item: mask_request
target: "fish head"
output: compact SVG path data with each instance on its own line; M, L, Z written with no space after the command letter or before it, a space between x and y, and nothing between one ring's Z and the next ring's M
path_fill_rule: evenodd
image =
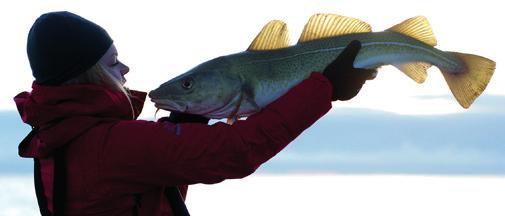
M240 94L241 84L239 77L231 72L229 63L222 57L201 64L187 72L180 75L164 83L149 93L149 96L157 108L167 110L201 115L210 118L222 118L226 116L217 116L216 112L230 105Z

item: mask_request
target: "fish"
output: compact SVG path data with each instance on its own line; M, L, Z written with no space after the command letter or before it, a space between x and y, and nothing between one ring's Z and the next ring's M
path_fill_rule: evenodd
M422 83L426 80L428 67L435 66L441 71L454 97L463 108L469 108L476 98L484 91L496 68L496 64L493 60L477 55L439 50L435 48L437 42L427 18L423 16L416 16L408 19L381 32L373 32L369 24L355 18L335 14L319 13L310 17L304 28L296 45L289 45L289 35L286 23L280 20L273 20L267 23L254 39L246 51L221 56L202 63L184 73L162 84L157 88L149 92L149 97L158 109L196 114L213 119L222 119L227 118L230 123L239 118L252 115L283 95L294 86L306 78L313 72L322 72L327 65L332 62L351 41L356 40L360 41L362 46L353 63L356 68L376 69L385 65L393 65L417 83Z

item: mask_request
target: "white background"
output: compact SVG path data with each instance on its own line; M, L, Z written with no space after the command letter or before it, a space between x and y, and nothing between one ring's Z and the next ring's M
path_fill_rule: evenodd
M500 69L500 63L505 61L503 51L505 35L500 20L505 20L505 16L498 1L487 0L475 1L411 1L403 0L363 1L357 0L345 1L280 1L266 0L244 1L102 1L95 0L79 1L1 1L0 6L0 24L1 28L0 55L3 77L0 81L0 109L16 109L11 98L22 90L30 90L32 78L26 55L26 36L34 20L41 14L48 11L67 10L78 14L97 23L105 28L114 39L122 61L131 67L131 71L127 76L129 88L148 91L171 78L206 60L219 56L245 50L264 24L273 19L280 19L286 22L290 30L292 43L296 42L305 23L313 13L333 13L357 18L370 23L375 31L381 31L408 18L422 14L427 17L439 42L437 48L444 50L478 54L497 61L497 69L484 95L505 95L505 76ZM454 99L443 99L419 100L414 96L441 96L450 95L450 91L437 68L431 68L426 82L420 86L392 67L383 67L375 81L368 83L358 97L349 103L337 103L337 107L360 107L390 111L403 114L438 114L458 112L465 112ZM150 118L154 116L154 106L149 102L142 117Z

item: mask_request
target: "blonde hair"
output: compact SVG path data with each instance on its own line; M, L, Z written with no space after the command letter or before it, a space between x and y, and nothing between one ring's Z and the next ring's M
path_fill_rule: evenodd
M133 106L131 99L132 95L129 93L129 89L123 86L122 82L112 75L112 73L108 72L105 66L104 66L99 62L83 73L78 76L63 83L62 85L86 84L97 84L104 85L109 87L115 91L122 92L128 100L131 109L132 115L132 119L136 118Z

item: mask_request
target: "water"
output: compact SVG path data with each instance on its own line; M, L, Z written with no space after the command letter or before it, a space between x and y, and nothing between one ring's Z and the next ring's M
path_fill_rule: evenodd
M276 175L260 174L237 180L227 180L222 183L213 185L204 185L200 184L191 186L186 201L189 209L193 216L207 215L325 215L368 216L372 215L405 216L447 215L470 216L480 215L493 216L505 216L505 209L502 204L505 199L505 176L436 176L406 175L340 175L336 174L298 175L294 174L286 175ZM0 216L37 215L38 211L33 186L32 177L28 175L5 175L0 178Z

